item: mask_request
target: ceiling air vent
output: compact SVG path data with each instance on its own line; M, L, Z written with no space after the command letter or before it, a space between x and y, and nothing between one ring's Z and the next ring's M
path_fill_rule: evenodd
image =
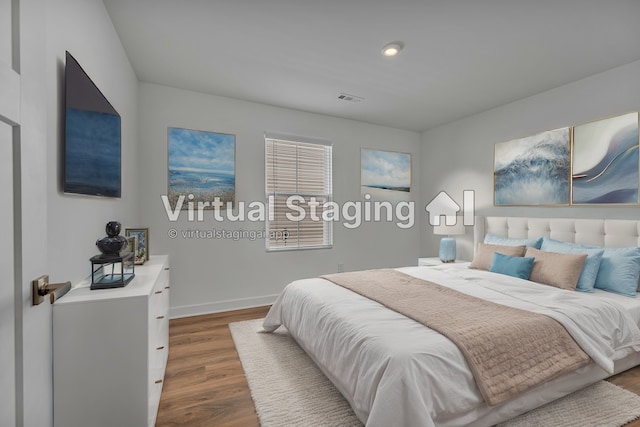
M338 97L338 99L345 101L352 102L360 102L365 99L363 98L358 96L342 93L340 93Z

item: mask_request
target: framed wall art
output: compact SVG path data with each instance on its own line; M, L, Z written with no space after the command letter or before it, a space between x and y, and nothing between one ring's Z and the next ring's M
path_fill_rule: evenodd
M398 192L409 193L411 190L411 154L362 148L361 151L361 193Z
M494 187L494 205L498 206L519 205L568 205L570 201L570 127L540 133L532 136L495 144L494 155L493 181Z
M572 204L637 204L639 200L639 153L638 112L634 112L577 126L574 127L572 163Z
M222 133L169 127L168 132L168 198L171 206L175 207L178 199L182 194L186 198L194 195L187 201L193 201L196 207L199 201L213 203L216 197L226 206L227 202L233 203L235 199L235 135ZM181 208L187 209L186 199ZM211 205L205 205L205 209L212 209Z

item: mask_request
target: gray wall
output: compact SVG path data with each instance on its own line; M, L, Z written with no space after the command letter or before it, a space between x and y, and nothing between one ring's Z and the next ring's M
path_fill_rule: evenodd
M48 0L47 5L47 56L46 60L48 97L48 192L47 196L48 220L49 273L52 281L71 281L75 284L88 276L91 270L89 258L98 253L95 243L97 239L105 236L105 224L111 220L118 220L125 226L137 226L138 214L137 141L138 137L137 118L137 88L138 82L105 8L102 0ZM64 72L65 50L73 55L121 116L122 130L122 199L116 199L62 194L60 183L62 167L64 120Z
M104 234L104 223L111 218L132 221L137 218L137 204L135 200L135 187L125 190L123 200L63 196L58 189L62 141L64 56L67 49L76 56L123 117L123 176L126 182L135 182L137 123L137 81L101 0L23 0L12 4L20 7L21 105L21 176L22 254L14 254L21 261L16 272L23 284L23 291L18 300L22 306L17 321L19 335L16 340L17 382L24 384L16 398L25 415L18 415L18 425L44 427L53 426L52 307L48 302L32 307L30 280L47 273L54 282L70 280L75 283L85 278L90 270L89 257L95 253L94 240ZM13 397L1 396L11 402ZM4 1L3 12L8 10ZM6 56L6 46L1 49Z
M216 222L208 210L204 222L189 222L184 212L177 223L169 222L160 197L167 192L167 126L236 134L236 201L265 201L264 164L264 132L268 131L332 141L333 145L334 200L338 202L363 200L360 195L360 147L390 150L411 153L414 161L412 200L418 197L420 184L415 166L419 165L421 142L418 133L325 116L202 94L142 82L139 87L139 116L140 136L139 169L141 224L150 228L150 253L169 253L172 266L172 316L181 316L253 306L271 303L287 283L293 280L337 271L340 263L348 270L390 266L416 265L420 242L417 224L406 230L399 229L394 223L370 223L351 230L335 222L333 249L294 251L266 253L264 240L247 240L185 239L180 235L172 240L166 235L173 227L180 232L190 230L264 230L264 222Z
M480 215L564 217L605 218L622 218L637 219L640 215L640 207L577 207L493 207L492 181L494 144L566 126L572 126L633 111L640 110L640 61L592 76L552 90L475 115L422 133L421 184L421 198L423 206L441 191L445 191L455 199L462 201L462 190L474 190L476 199L476 213ZM423 256L437 255L439 238L431 233L426 214L424 211L421 250ZM464 238L458 238L458 254L461 259L471 259L473 250L471 229Z

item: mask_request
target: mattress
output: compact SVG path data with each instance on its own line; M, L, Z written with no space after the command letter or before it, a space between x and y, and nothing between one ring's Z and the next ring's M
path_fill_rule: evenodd
M280 296L265 319L264 326L267 331L284 325L349 402L358 418L369 427L408 426L490 426L560 397L640 362L640 331L637 327L640 304L637 300L603 292L585 293L565 291L493 273L468 269L465 264L456 264L437 267L406 267L399 271L441 284L472 295L519 308L545 313L560 321L595 362L585 367L543 385L501 405L489 407L484 403L463 356L453 343L438 333L379 304L322 279L307 279L291 283ZM518 285L515 293L510 290L515 279Z
M628 314L629 314L636 324L640 325L640 298L631 298L613 293L598 289L594 289L593 295L598 298L610 300L623 307Z

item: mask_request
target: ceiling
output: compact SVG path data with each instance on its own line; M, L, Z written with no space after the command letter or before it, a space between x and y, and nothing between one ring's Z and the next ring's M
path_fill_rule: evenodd
M640 59L640 0L225 0L103 0L139 80L190 90L416 131L421 131L547 90ZM382 46L393 41L403 41L405 48L395 59L381 56ZM357 103L337 99L340 92L365 98Z

